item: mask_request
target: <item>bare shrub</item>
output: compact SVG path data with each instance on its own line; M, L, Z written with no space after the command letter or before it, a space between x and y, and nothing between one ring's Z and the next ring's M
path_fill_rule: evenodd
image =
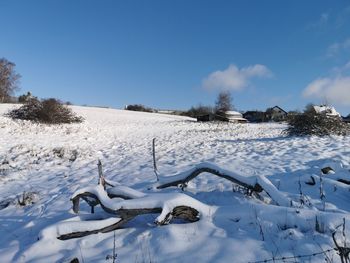
M289 126L285 131L288 135L297 136L301 136L314 135L318 136L337 135L345 135L350 134L350 127L348 123L343 122L341 118L336 116L329 116L322 114L318 114L314 112L310 111L306 111L303 113L294 115L288 118L288 122Z
M134 111L149 112L153 112L153 110L152 109L140 104L136 104L132 105L128 105L124 108L127 110Z
M6 115L13 119L17 119L28 120L43 123L51 124L74 123L79 123L83 121L82 117L78 116L70 109L66 106L62 104L59 100L52 98L41 100L34 98L26 102L24 105L17 109L11 111Z
M196 106L193 106L187 111L182 114L182 115L192 117L196 117L205 115L209 114L213 114L214 111L212 107L211 106L207 106L200 105Z

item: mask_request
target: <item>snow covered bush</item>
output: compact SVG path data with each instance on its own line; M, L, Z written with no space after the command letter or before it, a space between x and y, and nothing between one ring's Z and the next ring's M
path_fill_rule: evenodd
M304 136L309 135L323 136L330 135L345 135L350 134L350 125L342 121L341 117L335 116L329 116L310 111L306 111L303 113L294 115L288 118L288 122L289 126L285 131L288 135Z
M17 109L12 110L6 115L14 119L28 120L43 123L53 124L70 123L79 123L83 121L82 117L78 116L70 109L66 106L62 104L59 100L52 98L41 100L34 98L27 101L24 105Z

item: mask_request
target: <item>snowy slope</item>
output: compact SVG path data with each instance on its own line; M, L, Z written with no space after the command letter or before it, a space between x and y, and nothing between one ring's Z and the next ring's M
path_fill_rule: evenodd
M113 262L110 258L115 243L118 262L249 262L266 259L314 253L334 247L330 232L345 219L348 223L350 192L348 186L335 180L337 175L350 180L350 137L324 137L288 138L282 132L286 124L234 124L198 123L190 118L158 114L123 111L112 109L72 106L73 110L86 119L82 124L54 126L39 125L24 121L13 121L2 115L16 105L0 104L0 262L68 262L76 256L82 262ZM146 193L161 193L182 192L175 187L156 191L152 162L152 138L156 138L157 166L163 176L176 174L189 169L201 162L210 162L243 176L262 175L270 179L276 187L297 203L291 208L268 204L268 196L264 196L266 202L246 196L239 191L233 192L231 182L208 174L201 175L189 183L185 193L210 206L209 212L197 222L188 224L177 224L157 227L152 223L158 215L141 216L128 223L126 228L115 231L116 238L114 242L113 232L64 241L51 238L38 240L40 232L64 220L79 221L90 212L87 205L80 218L71 211L70 197L77 190L97 183L97 160L101 159L105 176L109 179ZM319 196L320 170L324 164L334 165L336 172L323 180L326 208L324 212ZM33 192L34 204L22 207L17 204L17 198L24 192ZM341 262L336 252L332 251L305 259L312 262L324 261L325 257L333 258L333 262ZM322 222L325 234L315 231L315 218ZM305 205L298 204L300 188L305 196ZM317 184L313 186L305 184L313 174ZM95 216L106 218L106 214L99 209ZM347 225L350 231L350 221Z

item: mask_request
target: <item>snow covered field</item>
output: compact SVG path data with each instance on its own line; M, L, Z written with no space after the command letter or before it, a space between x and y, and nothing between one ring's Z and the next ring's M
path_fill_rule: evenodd
M251 262L268 259L312 254L335 248L331 234L345 220L345 231L350 241L350 186L335 180L341 178L350 181L350 137L316 137L294 138L286 137L282 132L286 124L237 124L197 123L192 118L100 108L72 106L73 110L85 118L85 123L56 126L39 125L24 121L13 121L2 115L16 105L0 104L0 262L69 262L76 257L82 262L112 262L113 246L117 255L116 262ZM199 222L183 224L179 222L164 226L157 226L153 223L158 215L151 214L138 217L128 223L123 229L64 241L59 240L50 232L53 226L64 220L78 220L72 210L71 197L77 189L96 185L98 180L97 159L101 160L106 178L145 193L182 193L181 189L175 187L158 190L153 187L156 182L152 161L152 138L156 138L157 166L163 177L187 170L202 162L210 162L242 176L266 176L281 192L283 196L294 201L292 206L276 206L265 193L261 199L246 196L228 181L210 174L202 174L190 182L184 193L209 206L208 211L202 213ZM282 260L275 262L341 262L337 252L333 250L312 256L307 256L290 261ZM325 209L320 198L320 169L330 165L335 171L323 178ZM22 198L23 192L30 193L34 204L20 206L17 200ZM89 214L89 207L83 203L80 220ZM340 226L336 235L340 243L344 244ZM96 209L96 216L109 216L100 209ZM315 179L315 185L304 184L311 181L310 175ZM98 223L110 223L113 218Z

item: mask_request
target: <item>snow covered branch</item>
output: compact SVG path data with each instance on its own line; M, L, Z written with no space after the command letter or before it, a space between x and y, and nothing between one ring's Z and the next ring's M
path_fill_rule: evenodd
M201 215L210 215L210 207L183 193L157 193L147 194L105 179L100 170L99 183L97 186L86 187L79 190L74 193L71 199L73 203L73 211L78 214L81 199L87 202L91 207L93 213L95 206L100 205L105 212L115 216L110 220L92 221L70 222L65 222L56 226L57 239L63 240L80 237L101 232L102 233L112 231L121 227L137 216L145 214L156 213L160 214L154 222L158 225L169 224L173 218L177 218L192 222L198 221ZM208 163L202 163L189 170L169 177L161 177L156 188L160 189L181 184L185 185L191 180L200 174L205 172L219 176L253 191L260 192L264 190L276 204L283 206L291 206L291 201L282 193L266 178L262 176L254 176L248 177L242 176L230 171L223 169L216 165Z
M106 233L114 230L119 228L123 225L128 221L127 219L117 218L110 218L103 220L84 221L72 222L63 222L55 226L57 239L62 240L66 240L70 239L77 238L93 234L102 233Z
M216 165L211 163L203 162L188 170L171 176L164 177L160 177L159 183L157 184L157 188L161 189L173 186L185 185L200 174L205 173L210 173L226 179L234 183L256 192L262 192L263 190L271 197L273 201L279 205L284 206L291 206L291 201L276 188L266 177L257 175L258 176L251 176L249 177L243 176L231 171L223 169Z
M146 194L135 190L128 187L119 185L111 188L106 191L102 184L92 187L87 187L77 191L72 197L73 209L75 213L79 212L80 199L87 201L89 205L95 205L100 204L103 210L110 214L114 215L119 219L111 224L102 226L98 223L96 226L89 224L86 228L82 222L78 231L73 228L69 232L69 223L67 222L64 234L60 234L57 238L62 240L79 237L100 232L108 232L119 228L138 215L153 213L161 213L154 222L158 225L170 224L171 220L177 218L185 220L189 222L194 222L199 220L200 215L209 213L209 207L195 199L182 193L159 193L146 195Z

